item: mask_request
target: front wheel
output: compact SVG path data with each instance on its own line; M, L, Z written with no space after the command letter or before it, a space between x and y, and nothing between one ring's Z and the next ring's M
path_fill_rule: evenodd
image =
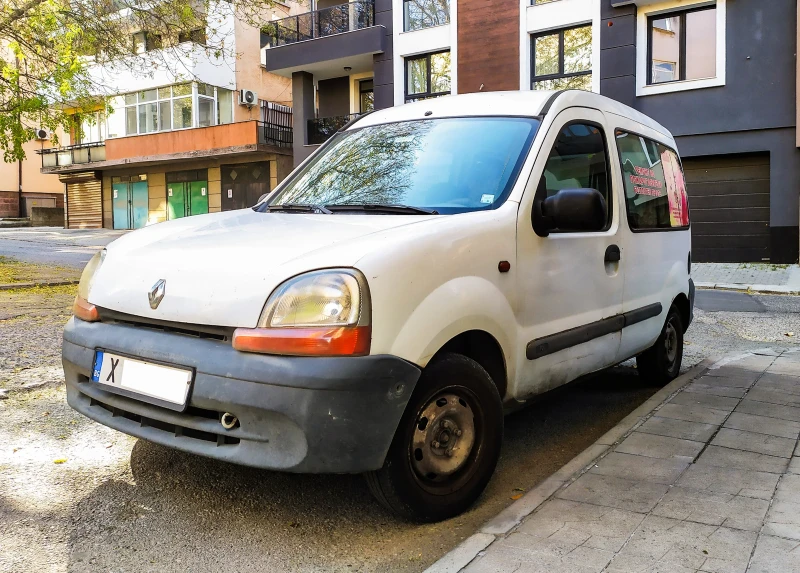
M365 476L370 489L380 503L393 512L409 520L427 522L439 521L460 514L472 505L483 491L492 475L499 457L503 431L503 415L501 399L494 383L486 370L473 360L458 354L445 354L427 367L423 373L404 413L382 468Z
M641 377L661 385L665 384L678 377L682 360L683 348L683 338L684 330L681 317L676 307L672 305L661 333L653 346L637 357L637 368Z

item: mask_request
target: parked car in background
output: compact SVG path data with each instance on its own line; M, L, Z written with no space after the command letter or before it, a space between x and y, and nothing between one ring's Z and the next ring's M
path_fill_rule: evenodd
M373 112L351 123L302 164L256 207L165 222L123 236L94 258L83 273L74 312L64 332L63 357L69 405L102 424L163 445L230 462L290 472L366 473L368 485L381 503L403 517L423 521L442 520L465 510L478 498L491 477L501 449L504 412L552 388L636 356L640 375L664 383L678 375L693 304L688 203L680 160L671 133L651 119L615 101L585 91L492 93L454 96Z

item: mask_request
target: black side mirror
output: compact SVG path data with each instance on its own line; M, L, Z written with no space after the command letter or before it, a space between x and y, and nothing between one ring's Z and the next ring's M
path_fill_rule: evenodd
M258 199L256 203L257 204L261 203L269 194L270 193L264 193L266 194L262 194Z
M602 231L606 226L607 208L606 202L599 191L590 188L563 189L554 195L543 200L534 202L533 223L536 234L544 237L554 230L580 232Z

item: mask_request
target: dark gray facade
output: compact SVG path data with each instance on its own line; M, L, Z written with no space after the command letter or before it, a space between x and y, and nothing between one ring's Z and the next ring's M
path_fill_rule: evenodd
M647 46L636 46L636 5L612 8L612 0L601 0L601 93L634 107L666 126L674 135L684 159L750 153L769 153L770 196L769 217L769 259L775 263L792 263L798 261L798 191L800 187L800 154L796 141L796 93L797 9L795 0L775 0L763 1L727 0L726 7L726 86L636 97L636 49L647 50Z

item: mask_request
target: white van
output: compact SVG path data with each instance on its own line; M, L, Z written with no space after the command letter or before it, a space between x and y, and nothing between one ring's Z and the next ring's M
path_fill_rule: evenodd
M365 473L371 490L388 509L413 520L436 521L462 512L478 498L493 473L501 447L504 412L547 390L636 356L640 375L663 383L679 375L684 332L692 319L693 298L688 203L681 165L671 133L653 120L613 100L584 91L491 93L451 96L373 112L350 123L309 158L254 208L178 219L129 233L96 255L83 272L72 318L64 331L63 358L69 405L92 419L126 433L181 450L250 466L293 472Z

